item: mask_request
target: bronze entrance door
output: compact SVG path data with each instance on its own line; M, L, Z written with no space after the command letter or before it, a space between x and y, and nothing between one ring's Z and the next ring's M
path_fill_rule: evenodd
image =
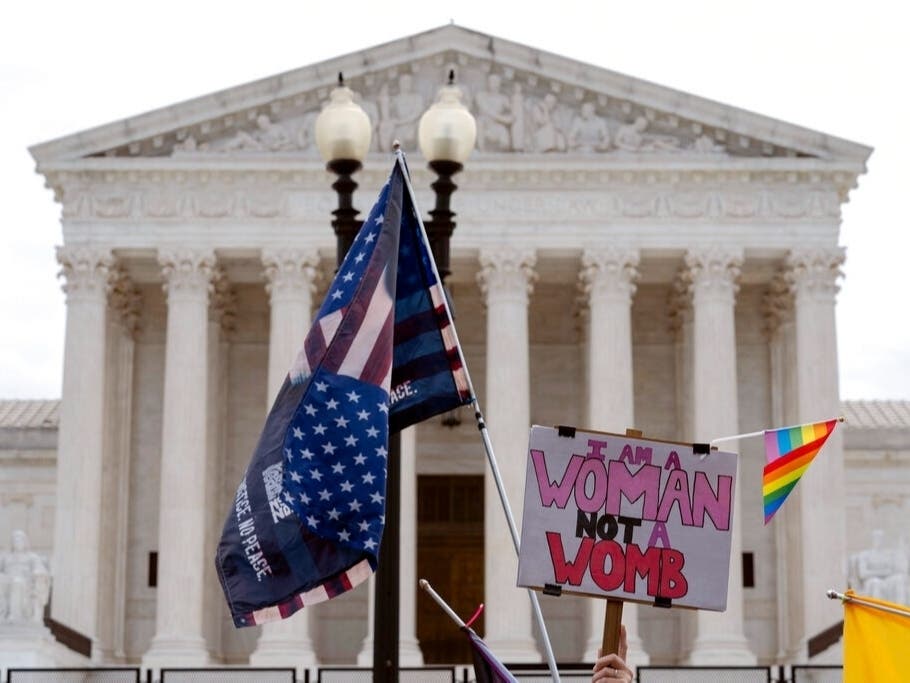
M425 578L463 620L468 620L480 602L484 601L484 555L483 532L484 476L434 476L418 476L417 578ZM464 635L446 613L422 590L417 588L417 634L426 664L467 663L471 662L471 652ZM483 634L483 616L472 626L477 633Z

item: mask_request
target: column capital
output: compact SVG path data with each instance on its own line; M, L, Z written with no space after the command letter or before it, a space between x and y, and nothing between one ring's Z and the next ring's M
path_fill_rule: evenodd
M213 288L212 280L216 263L214 253L211 249L199 248L178 248L161 250L158 258L165 281L164 288L169 300L178 297L195 298L199 296L207 297Z
M772 339L776 336L781 325L792 318L794 299L790 284L785 272L779 272L771 280L763 296L761 304L761 311L764 321L764 330L768 338Z
M139 332L142 307L142 296L138 288L132 280L126 270L121 265L116 265L110 271L110 290L109 303L112 310L118 314L118 318L124 330L132 339Z
M743 260L743 253L741 249L712 246L692 248L685 254L686 275L689 279L689 289L695 302L706 297L714 299L722 298L733 303L739 288L738 281Z
M237 306L237 293L223 268L217 265L212 269L211 284L211 300L210 319L218 323L222 332L226 334L232 332L236 329Z
M109 291L111 270L114 264L111 249L83 244L56 246L56 258L61 267L58 277L65 277L65 283L61 286L67 297L67 302L78 299L104 299Z
M691 321L692 302L691 289L692 281L691 272L687 267L682 267L678 271L670 286L667 298L668 327L675 335L679 335L687 321Z
M321 260L318 250L314 248L298 249L267 248L262 251L263 274L266 280L266 289L272 304L289 298L294 299L298 297L300 292L306 291L311 297L323 275L319 269Z
M481 250L479 258L481 268L477 275L477 281L485 302L489 303L490 299L494 297L521 298L525 303L532 292L537 276L534 270L536 262L536 252L532 249L518 249L502 245Z
M794 296L812 295L821 299L834 299L839 289L838 280L843 275L841 268L845 260L845 249L841 247L828 248L804 249L793 250L787 255L785 277Z
M595 298L608 298L630 304L637 288L636 284L640 275L637 267L640 259L639 250L631 248L604 247L584 250L581 261L581 269L579 273L579 288L589 301Z

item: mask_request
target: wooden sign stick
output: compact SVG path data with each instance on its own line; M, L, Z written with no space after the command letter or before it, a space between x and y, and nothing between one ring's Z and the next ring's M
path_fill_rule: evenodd
M619 643L622 619L623 601L608 598L606 602L606 608L602 640L602 655L613 654L618 654L618 647ZM636 438L642 438L642 432L639 430L627 428L625 433L627 437Z
M601 651L602 655L613 654L618 654L618 648L620 637L620 633L622 618L623 604L623 600L607 599Z

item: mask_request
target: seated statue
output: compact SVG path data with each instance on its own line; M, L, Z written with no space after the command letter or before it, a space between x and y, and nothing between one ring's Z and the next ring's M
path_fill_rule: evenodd
M596 114L594 102L586 102L582 104L580 115L574 118L568 137L568 145L569 149L588 153L605 150L610 146L610 138L606 120Z
M41 623L43 619L43 611L49 597L50 585L50 576L46 566L39 556L29 550L28 536L21 529L12 532L12 546L10 551L0 554L0 622L24 622Z
M854 554L850 557L850 572L849 583L858 593L900 604L907 604L908 557L904 549L886 549L882 547L884 533L881 529L872 531L873 547Z

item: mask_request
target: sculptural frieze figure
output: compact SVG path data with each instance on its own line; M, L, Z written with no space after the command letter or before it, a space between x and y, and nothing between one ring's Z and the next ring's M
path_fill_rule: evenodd
M605 118L598 116L593 102L584 102L579 114L575 116L567 138L568 148L573 151L588 153L607 150L610 145L609 129Z
M256 129L251 132L241 130L225 145L225 151L283 151L291 148L291 138L282 125L272 121L268 115L261 114L256 117Z
M714 154L725 153L726 151L725 147L716 143L707 135L701 135L692 143L692 150L698 153L705 154Z
M616 133L614 143L617 148L624 151L637 152L679 151L679 140L671 136L650 134L645 132L649 126L648 120L643 116L638 116L632 123L620 126Z
M479 151L505 151L513 146L512 128L516 118L513 112L513 99L501 91L501 77L496 74L489 74L487 81L487 89L477 92L474 98L477 113L476 117L477 125L477 147ZM519 100L519 105L523 108L523 104Z
M50 575L45 564L38 554L31 551L26 533L21 530L12 531L11 550L0 554L0 622L11 623L42 623L44 608L49 598L50 586Z
M565 151L566 147L565 133L557 126L556 115L557 97L549 92L543 99L534 103L532 107L532 121L536 128L533 134L534 151L542 152Z
M878 528L872 532L872 547L851 555L849 559L849 585L859 593L903 605L907 604L908 574L908 554L902 546L891 548L884 547L884 532Z
M381 118L378 129L379 133L379 146L381 151L390 151L395 140L399 141L403 149L416 149L417 123L427 107L422 95L415 89L413 75L405 73L400 76L398 82L398 92L394 97L390 97L387 90L381 91L378 104Z

